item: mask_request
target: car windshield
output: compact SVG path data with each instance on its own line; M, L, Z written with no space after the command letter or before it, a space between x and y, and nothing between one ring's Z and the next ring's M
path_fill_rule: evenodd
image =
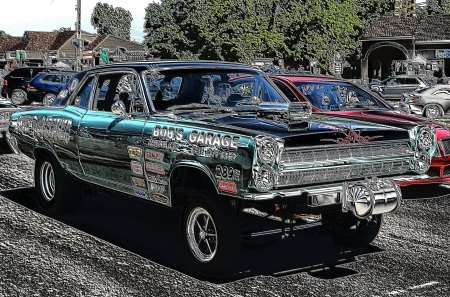
M303 94L314 107L320 110L327 111L354 110L367 109L387 109L388 106L369 93L349 83L343 82L333 82L320 81L316 82L294 82L294 84L299 91Z
M153 71L148 71L144 73L144 77L147 89L156 110L161 111L187 108L192 107L197 109L204 108L219 108L223 107L230 108L236 108L248 106L257 106L261 103L285 103L287 100L274 85L273 85L265 78L263 74L257 71L245 70L225 70L221 69L215 70L181 70L167 70L156 73Z

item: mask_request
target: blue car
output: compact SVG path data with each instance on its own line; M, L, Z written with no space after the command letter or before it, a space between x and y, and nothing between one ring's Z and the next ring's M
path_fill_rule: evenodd
M50 105L55 99L57 94L74 74L74 72L41 72L29 82L27 86L27 96L29 101L42 102L44 106Z

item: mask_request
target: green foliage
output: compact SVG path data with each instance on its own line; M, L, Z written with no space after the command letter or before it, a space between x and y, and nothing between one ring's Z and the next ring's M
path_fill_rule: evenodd
M94 8L91 17L91 23L96 29L98 34L108 34L125 39L129 40L130 38L131 21L133 20L131 13L127 10L120 7L114 7L106 3L102 3L98 2Z
M282 58L290 62L312 60L317 60L324 70L331 70L332 56L339 51L344 57L357 54L359 47L358 38L364 27L377 17L393 9L393 0L319 0L315 1L297 0L161 0L160 3L151 3L147 6L145 28L147 35L145 42L153 56L164 58L197 59L209 59L250 62L255 58L269 57L275 60Z
M10 35L5 32L6 31L0 30L0 38L3 37L10 37Z

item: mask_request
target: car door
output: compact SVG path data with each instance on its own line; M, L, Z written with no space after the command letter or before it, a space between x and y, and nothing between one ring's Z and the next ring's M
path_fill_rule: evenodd
M385 82L385 86L383 91L382 96L387 99L394 99L398 97L400 99L402 93L402 89L403 79L401 78L394 77L389 79Z
M143 176L142 133L146 119L146 115L142 108L138 111L136 102L143 102L142 90L138 74L131 70L120 70L97 74L88 110L81 120L79 130L79 154L80 162L87 180L96 184L132 195L140 195L147 187ZM112 107L123 106L127 113L120 115L112 112Z
M400 97L401 97L403 93L410 93L416 90L420 85L420 83L417 78L411 77L405 77L407 78L403 78L403 86L401 90Z

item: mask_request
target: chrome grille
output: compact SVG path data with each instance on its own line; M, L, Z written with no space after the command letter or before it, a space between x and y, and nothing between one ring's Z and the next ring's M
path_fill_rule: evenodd
M356 145L346 146L338 145L340 146L329 146L325 148L321 147L301 149L297 148L293 149L287 149L283 152L280 160L281 164L291 164L312 163L356 159L363 158L364 160L374 158L383 158L409 156L413 153L412 152L407 142L393 142L389 143ZM449 154L450 152L450 141L449 143Z
M277 186L291 186L299 184L328 182L352 179L361 178L372 176L386 175L404 173L410 170L410 160L397 160L395 161L384 161L373 163L367 163L347 165L328 167L313 169L305 169L281 172L278 177Z
M444 156L446 156L450 155L450 139L445 139L441 141L442 145L442 149L443 149Z

